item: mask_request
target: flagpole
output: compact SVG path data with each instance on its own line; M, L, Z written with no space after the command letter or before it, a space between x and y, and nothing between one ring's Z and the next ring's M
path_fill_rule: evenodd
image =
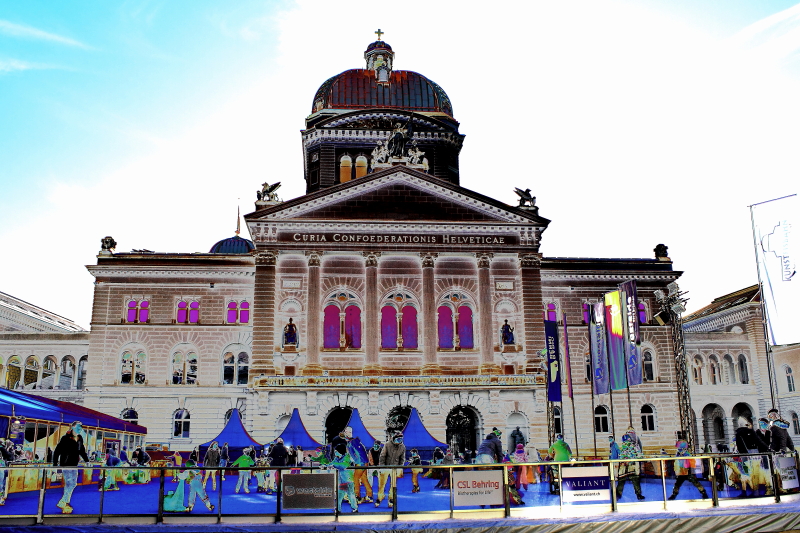
M768 323L769 319L767 310L765 304L758 249L758 244L756 234L753 208L756 206L788 198L796 196L796 194L792 194L781 197L749 205L751 220L751 228L753 237L754 251L756 261L759 293L760 306L762 314L762 324L769 378L770 393L772 408L779 409L779 404L776 397L774 381L775 377Z

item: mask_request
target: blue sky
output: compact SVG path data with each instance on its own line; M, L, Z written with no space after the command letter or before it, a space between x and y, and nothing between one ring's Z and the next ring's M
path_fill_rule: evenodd
M397 53L396 68L420 71L446 88L467 138L462 153L462 185L513 204L513 187L533 188L545 216L554 220L543 239L543 253L552 256L651 257L655 243L666 242L697 309L714 297L755 282L747 204L797 191L797 168L800 11L793 1L526 2L505 3L490 12L473 12L460 2L407 2L402 10L372 2L191 1L4 1L0 7L0 247L11 260L0 262L0 289L88 325L93 281L83 265L94 263L101 236L113 234L121 250L202 251L233 232L237 204L247 213L262 181L282 181L284 199L303 194L300 130L317 86L334 73L363 66L362 52L380 26ZM637 206L632 226L620 204ZM624 230L626 238L611 238L609 227ZM602 224L601 240L590 232Z

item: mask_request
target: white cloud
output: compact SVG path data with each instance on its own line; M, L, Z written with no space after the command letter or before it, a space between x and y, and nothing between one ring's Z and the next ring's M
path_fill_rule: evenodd
M0 73L7 73L17 71L52 68L44 65L13 59L4 59L0 58Z
M15 37L34 39L47 41L69 46L79 47L85 49L90 49L92 48L76 40L66 37L44 31L30 26L15 23L5 20L0 20L0 33Z

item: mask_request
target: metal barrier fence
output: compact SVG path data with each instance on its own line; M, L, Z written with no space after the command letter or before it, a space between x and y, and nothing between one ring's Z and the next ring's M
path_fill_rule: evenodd
M57 469L42 464L8 465L0 470L0 518L43 523L65 515L90 521L104 522L116 518L138 518L151 522L180 522L182 516L205 516L207 520L222 522L225 517L250 517L256 522L279 522L291 516L337 521L349 515L368 515L378 521L399 519L403 515L428 515L468 517L470 513L489 513L494 517L539 516L544 508L567 516L580 505L582 513L604 513L646 505L669 509L673 500L692 501L693 507L714 507L731 500L759 497L759 503L781 502L781 495L798 492L798 454L761 454L721 454L699 456L563 462L433 465L388 468L372 467L254 467L243 469L190 467L125 467L85 466ZM256 478L257 490L251 491L252 478ZM362 482L367 495L362 496Z

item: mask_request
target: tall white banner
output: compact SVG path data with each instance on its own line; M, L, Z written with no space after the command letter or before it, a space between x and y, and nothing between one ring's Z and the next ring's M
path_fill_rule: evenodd
M800 342L800 330L797 313L800 296L800 275L797 275L797 264L800 257L800 233L798 211L800 204L797 196L794 196L757 205L752 207L756 249L763 289L762 297L768 314L770 342L774 345L792 344Z

